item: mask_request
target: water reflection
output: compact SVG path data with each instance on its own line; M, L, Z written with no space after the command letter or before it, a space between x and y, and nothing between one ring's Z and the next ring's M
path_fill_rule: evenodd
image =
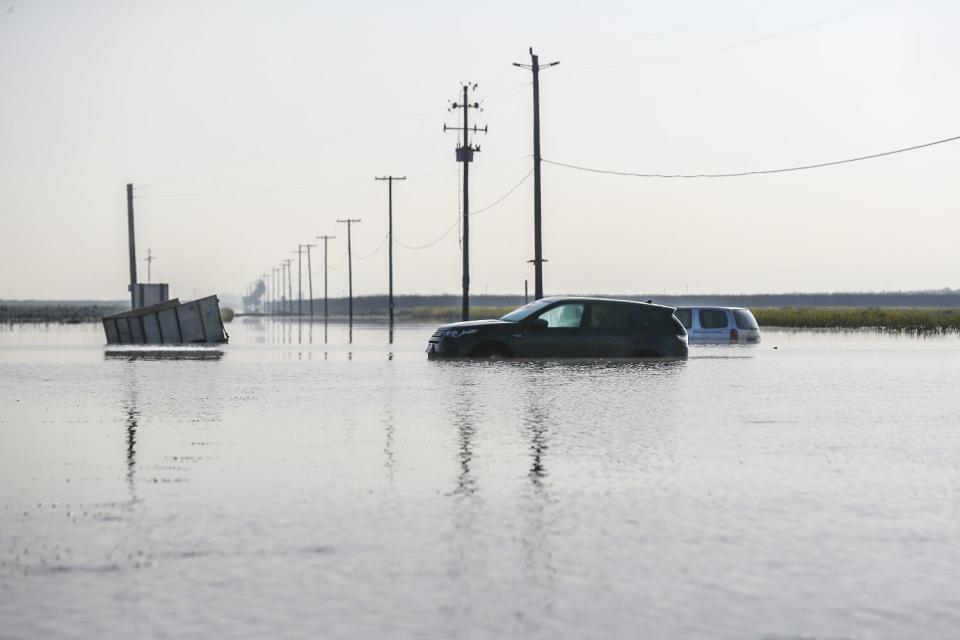
M459 468L454 495L463 496L471 496L477 492L477 482L471 471L471 465L474 455L473 449L476 426L474 416L476 401L474 397L476 381L468 368L457 367L459 375L455 377L456 385L453 391L455 395L451 409L453 416L453 422L457 431L457 463Z
M104 360L125 360L129 361L142 360L217 360L223 359L224 351L210 348L185 348L172 347L168 348L142 348L104 349Z
M130 365L126 376L127 384L127 391L124 406L126 433L126 479L130 496L130 501L132 505L137 502L136 485L136 440L140 414L138 394L138 382L135 366Z

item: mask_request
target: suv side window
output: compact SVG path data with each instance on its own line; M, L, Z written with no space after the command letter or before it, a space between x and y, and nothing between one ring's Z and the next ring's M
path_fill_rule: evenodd
M717 309L699 309L700 326L705 329L717 329L726 328L728 324L727 316L724 310Z
M686 329L690 329L692 325L692 309L677 309L674 313L675 317L681 322Z
M748 329L755 330L760 329L754 317L750 311L745 309L734 309L733 313L735 320L738 329L744 330Z
M546 321L549 328L580 328L584 307L583 303L565 303L552 308L540 314L538 318Z
M610 333L625 334L630 333L630 315L628 309L622 305L616 304L610 304L596 303L591 305L588 328L605 333Z

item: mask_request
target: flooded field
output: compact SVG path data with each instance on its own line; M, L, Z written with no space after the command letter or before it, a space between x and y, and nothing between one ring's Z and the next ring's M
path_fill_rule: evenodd
M767 332L755 347L695 347L685 362L427 362L422 350L433 326L400 326L391 347L380 325L356 325L351 346L343 325L310 326L248 318L228 325L232 343L220 350L107 352L99 325L2 327L0 346L0 638L280 637L289 638L955 638L960 623L960 336L922 338L861 332Z

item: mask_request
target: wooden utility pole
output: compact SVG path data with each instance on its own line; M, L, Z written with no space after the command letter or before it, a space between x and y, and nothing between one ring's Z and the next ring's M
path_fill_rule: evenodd
M392 343L392 333L394 322L394 303L393 280L393 235L392 212L392 185L394 180L406 180L406 176L398 177L391 176L376 177L375 180L388 182L388 256L389 267L388 290L389 321L390 331L390 340Z
M326 321L329 317L328 308L328 240L336 237L332 235L322 235L315 238L324 240L324 317Z
M311 248L318 246L315 244L306 244L302 247L306 248L308 263L308 284L309 306L309 315L312 320L314 313L312 281Z
M129 287L131 300L131 308L135 308L136 301L135 292L137 281L137 271L135 241L134 217L133 194L133 185L129 182L126 186L128 221L128 237L129 257L130 283Z
M286 297L286 271L285 264L281 263L278 267L280 271L280 295L281 293L280 302L280 313L282 314L286 313L287 300Z
M487 127L479 128L475 126L470 129L468 113L470 109L480 109L479 102L469 103L469 90L478 88L476 84L465 83L462 88L462 103L452 103L450 109L463 109L463 127L452 127L444 124L444 131L463 131L463 137L462 144L456 148L456 161L463 163L463 213L462 226L463 230L462 241L462 320L467 321L469 317L469 172L469 165L472 161L474 152L480 152L480 146L471 146L469 140L469 133L487 133Z
M298 244L298 248L295 252L298 256L298 305L297 309L298 313L298 317L302 316L302 257L304 245L302 244Z
M269 280L268 281L269 273L263 272L261 276L265 291L263 297L261 304L261 313L267 312L269 308L269 297L272 293L272 290L268 290L267 287Z
M540 131L539 88L539 70L559 65L559 62L553 62L540 66L538 55L534 54L531 47L529 51L531 58L531 64L512 63L515 66L531 70L533 79L533 131L534 177L534 255L533 261L535 268L535 288L534 297L538 300L544 297L543 288L542 265L544 261L542 253L541 217L541 164Z
M277 266L273 266L271 269L272 275L272 287L273 293L272 298L271 313L276 314L277 310L277 306L280 299L277 294L278 290L277 284L278 284L277 272L278 270Z
M152 269L151 271L152 262L158 259L152 255L152 250L148 247L148 256L144 259L148 266L148 284L152 282Z
M286 279L288 291L287 301L287 311L288 315L292 315L293 311L292 298L292 259L287 259L283 261L286 274Z
M347 258L348 260L348 301L349 315L350 337L352 343L353 300L352 287L352 242L351 237L352 224L361 222L361 219L338 219L337 222L347 224L348 236Z

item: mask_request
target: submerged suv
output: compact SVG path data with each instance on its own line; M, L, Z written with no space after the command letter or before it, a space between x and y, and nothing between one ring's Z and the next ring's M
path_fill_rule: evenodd
M677 307L675 315L685 327L691 344L722 343L728 344L759 343L761 338L758 324L753 315L748 309L728 307L694 307Z
M673 308L638 302L592 298L553 297L539 300L521 307L497 320L470 321L443 325L430 337L426 350L430 359L451 357L552 358L564 357L617 358L647 357L684 358L688 352L686 330L673 314Z

